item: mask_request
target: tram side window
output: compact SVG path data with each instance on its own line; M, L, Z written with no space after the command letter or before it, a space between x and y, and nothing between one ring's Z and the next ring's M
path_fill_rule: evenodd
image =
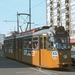
M46 37L44 37L44 49L46 49Z
M13 53L13 40L9 40L8 46L9 52L9 53Z
M5 44L4 49L6 53L7 51L7 41L4 41L4 46Z
M41 37L40 40L40 48L43 49L43 42Z
M16 49L18 49L18 39L16 39Z
M48 47L49 49L53 49L53 45L54 39L52 36L48 38Z
M33 37L32 45L32 49L38 49L39 47L38 41L38 37Z
M7 39L7 52L9 52L9 41Z
M8 41L6 41L6 50L8 53Z
M27 43L28 45L27 38L24 38L23 41L23 48L27 48Z
M29 48L32 48L32 38L28 38L28 44Z
M31 49L32 47L32 41L31 43L32 39L33 38L24 38L23 42L24 40L23 47L24 48Z
M38 49L38 41L34 41L36 42L33 42L33 47L32 45L33 48L31 49Z

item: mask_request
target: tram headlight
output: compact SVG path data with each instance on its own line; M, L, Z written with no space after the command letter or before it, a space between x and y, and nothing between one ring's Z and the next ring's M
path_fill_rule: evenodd
M41 34L44 35L48 35L46 34Z
M67 56L67 55L63 55L63 56L66 60Z

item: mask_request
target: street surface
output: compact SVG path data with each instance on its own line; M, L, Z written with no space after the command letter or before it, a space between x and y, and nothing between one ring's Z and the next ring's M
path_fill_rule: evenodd
M35 67L31 65L27 65L27 64L16 61L9 59L4 57L2 50L0 50L0 75L75 75L75 66L70 67L66 68L58 69L42 69Z

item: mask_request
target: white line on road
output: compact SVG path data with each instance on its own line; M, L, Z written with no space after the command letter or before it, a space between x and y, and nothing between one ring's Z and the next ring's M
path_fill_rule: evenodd
M40 68L39 70L31 67L29 68L32 69L43 73L49 75L59 75L56 73L48 72L42 71Z

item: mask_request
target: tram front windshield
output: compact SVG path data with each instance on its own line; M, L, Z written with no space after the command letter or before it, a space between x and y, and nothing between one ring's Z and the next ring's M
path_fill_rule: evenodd
M70 46L70 42L69 37L64 37L66 36L60 37L56 36L55 38L54 36L54 47L58 49L64 49L62 50L67 49L65 50L72 48Z

